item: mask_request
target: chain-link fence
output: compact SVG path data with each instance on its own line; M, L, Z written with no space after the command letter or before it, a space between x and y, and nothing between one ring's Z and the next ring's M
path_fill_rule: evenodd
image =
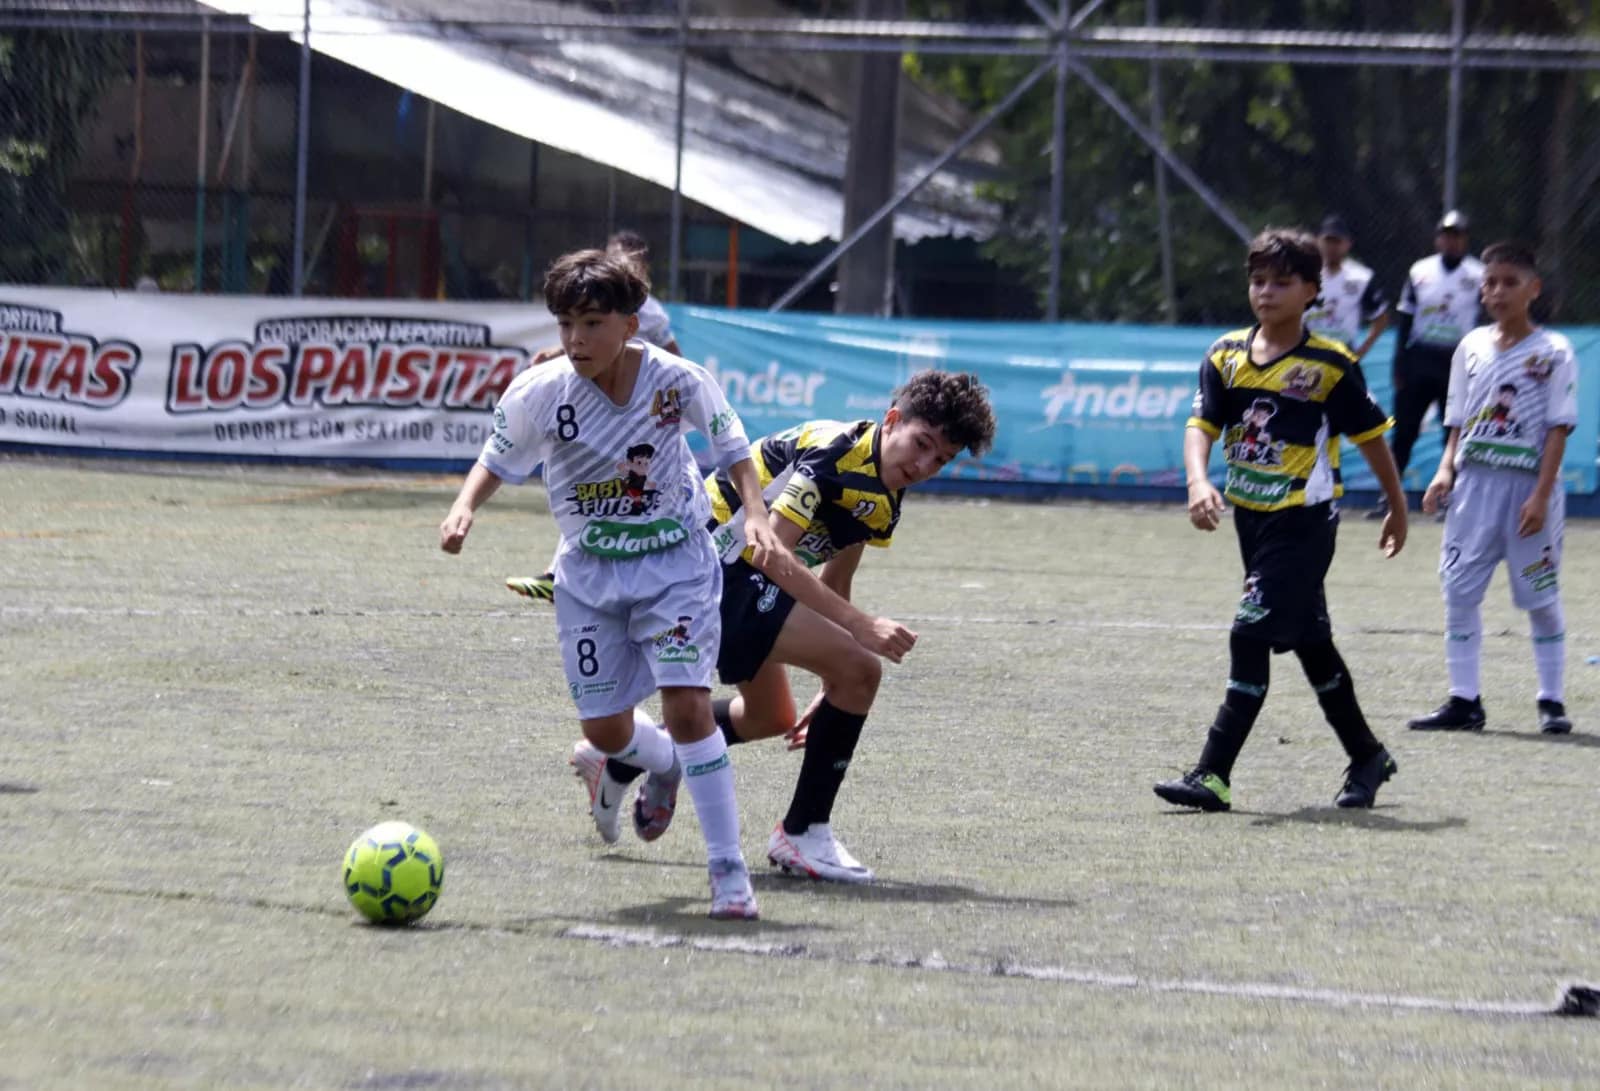
M905 73L899 109L902 185L1031 74L1036 81L899 213L934 227L899 245L893 264L895 311L919 316L1041 317L1049 294L1055 78L1035 72L1060 56L1044 16L1075 19L1061 109L1059 315L1070 319L1224 323L1240 316L1241 229L1344 215L1355 231L1355 251L1394 296L1410 262L1428 253L1448 192L1472 218L1474 246L1516 235L1540 247L1556 320L1600 323L1600 17L1582 0L1533 4L1463 3L1457 66L1441 64L1437 36L1452 34L1451 4L1272 3L1275 26L1348 32L1342 46L1311 49L1239 29L1261 21L1261 4L1135 0L1109 3L887 3L893 20L843 22L869 6L858 2L692 4L684 147L701 155L736 128L729 159L768 157L770 185L841 185L852 58L893 50ZM767 307L829 251L826 239L794 241L739 218L736 201L681 199L676 228L672 186L631 173L615 133L637 132L656 157L671 156L680 9L672 2L432 5L424 0L365 3L363 24L331 0L313 7L302 216L297 220L301 46L288 32L302 8L206 7L162 0L108 0L35 6L16 0L0 6L0 281L214 292L292 293L297 235L304 293L377 297L532 299L551 258L627 227L653 240L656 283L668 295L668 240L679 239L677 297L695 302ZM491 91L476 116L428 98L429 81L341 59L387 39L433 41L466 58L581 86L605 116L658 127L595 131L593 158L510 132ZM606 101L600 89L625 75L652 92L634 101ZM793 302L799 309L831 306L826 276ZM1407 53L1383 35L1435 36ZM1168 145L1174 162L1158 170L1151 136ZM742 17L777 21L742 30Z

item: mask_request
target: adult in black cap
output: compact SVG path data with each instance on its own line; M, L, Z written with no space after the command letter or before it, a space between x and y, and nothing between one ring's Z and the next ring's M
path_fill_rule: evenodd
M1332 213L1322 221L1318 236L1318 244L1322 259L1322 279L1319 299L1305 315L1305 324L1315 332L1347 344L1358 358L1364 357L1389 324L1388 301L1377 284L1372 269L1351 257L1352 233L1343 217ZM1367 331L1364 339L1360 334L1364 325Z
M1483 265L1468 253L1468 219L1460 210L1448 210L1436 224L1435 253L1412 264L1396 310L1396 346L1393 367L1393 414L1396 423L1389 442L1403 479L1422 422L1431 406L1437 405L1443 414L1452 356L1461 338L1481 321L1480 289ZM1368 517L1381 518L1381 507Z

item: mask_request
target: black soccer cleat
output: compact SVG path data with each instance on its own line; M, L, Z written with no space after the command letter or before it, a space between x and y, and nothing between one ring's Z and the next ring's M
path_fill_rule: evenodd
M1563 703L1554 700L1540 699L1538 703L1538 715L1541 733L1552 735L1562 735L1570 733L1572 729L1572 722L1568 717Z
M1339 808L1370 808L1374 806L1377 789L1397 772L1397 764L1385 749L1381 749L1375 754L1361 763L1353 763L1346 769L1346 780L1335 801Z
M1196 768L1179 779L1159 782L1154 787L1154 792L1162 799L1177 806L1188 807L1213 812L1227 811L1231 809L1231 794L1228 784L1218 775Z
M1413 730L1426 731L1482 731L1486 723L1486 716L1480 697L1469 699L1451 695L1446 702L1427 715L1409 720L1408 727Z

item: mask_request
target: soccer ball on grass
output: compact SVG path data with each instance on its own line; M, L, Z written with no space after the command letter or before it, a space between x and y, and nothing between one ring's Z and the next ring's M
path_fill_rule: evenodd
M444 860L435 840L425 832L400 820L377 824L356 838L343 858L343 877L346 894L357 910L372 923L402 924L417 920L430 911L440 894L444 877Z

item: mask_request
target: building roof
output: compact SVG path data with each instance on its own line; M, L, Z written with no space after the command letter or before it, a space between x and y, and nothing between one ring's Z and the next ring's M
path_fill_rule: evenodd
M311 48L485 123L670 188L676 171L677 52L671 48L622 46L605 36L520 42L506 28L597 17L577 5L526 0L311 0ZM691 53L687 71L682 191L686 197L787 242L804 244L840 236L848 122L822 106ZM895 235L908 240L947 235L988 237L998 223L998 208L976 196L974 175L957 160L895 213ZM247 17L257 26L299 39L300 0L205 0L210 8ZM902 139L901 178L929 157L903 148L913 141Z

